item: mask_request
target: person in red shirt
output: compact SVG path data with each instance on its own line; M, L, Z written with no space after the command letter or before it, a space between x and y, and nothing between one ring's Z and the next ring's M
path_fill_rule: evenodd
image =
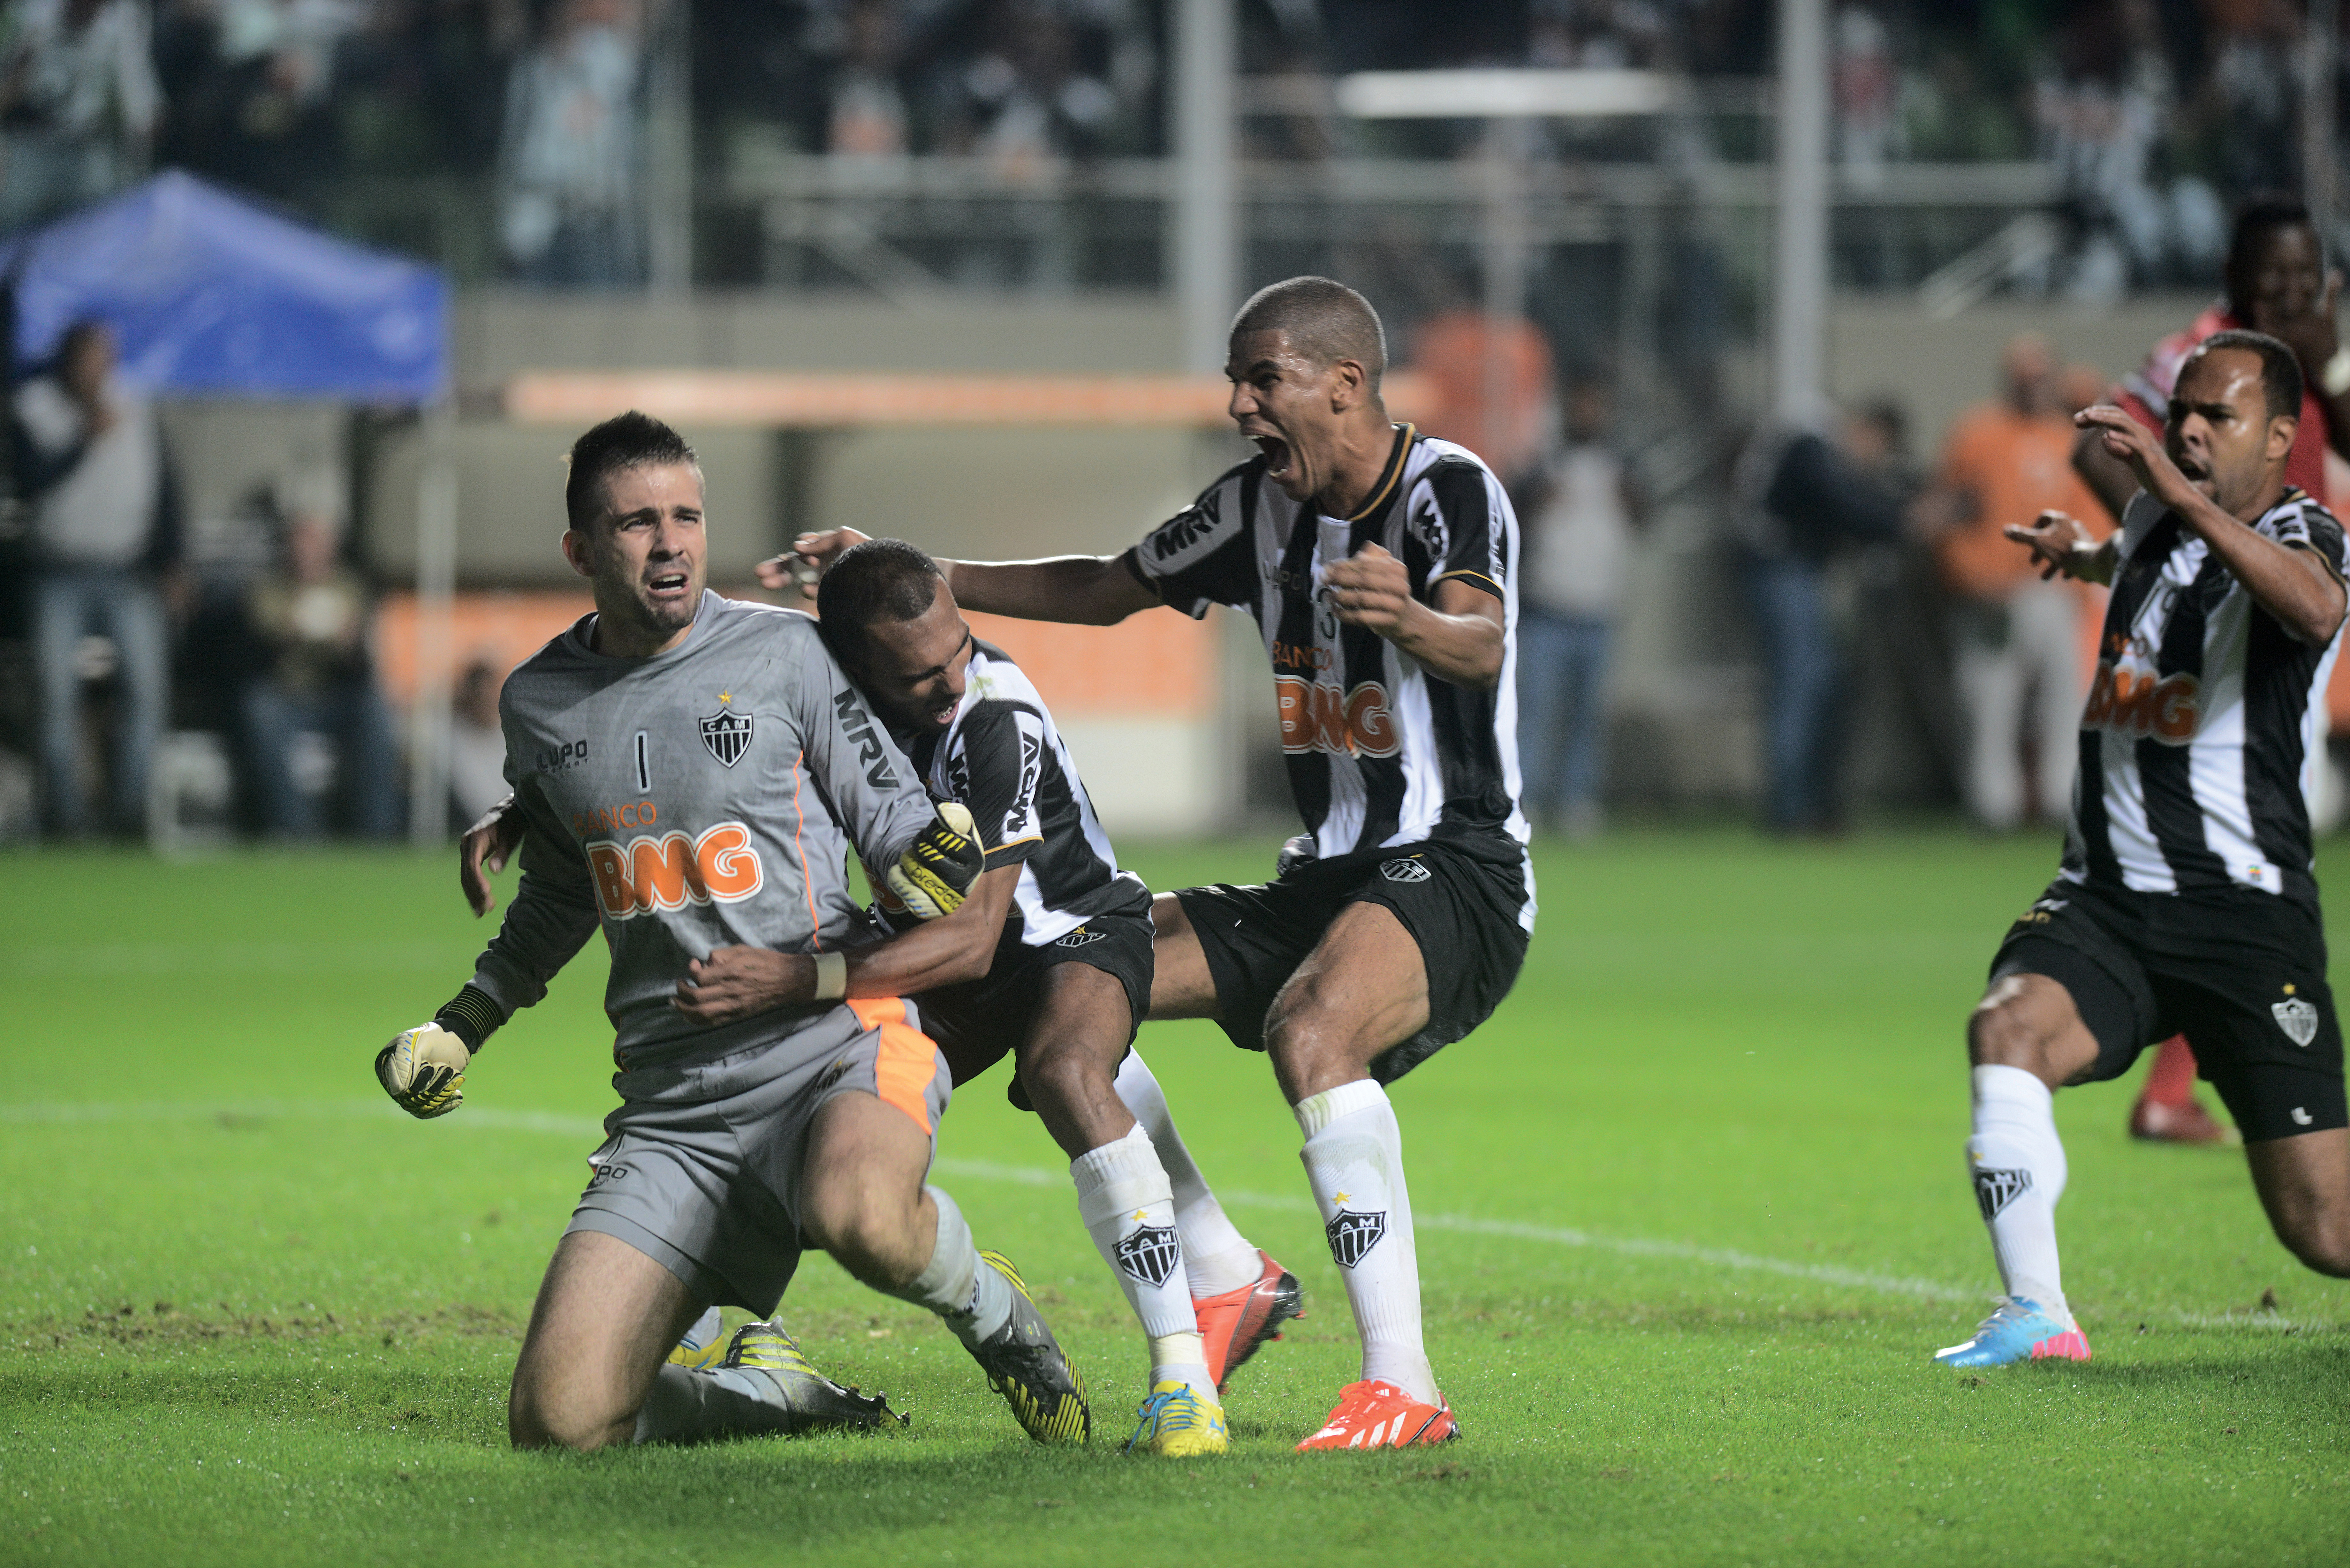
M2152 432L2162 431L2178 371L2196 345L2222 329L2249 328L2278 338L2292 348L2303 373L2304 389L2296 438L2287 462L2287 483L2323 502L2327 498L2324 467L2327 446L2350 459L2350 351L2341 343L2334 312L2344 275L2326 267L2319 237L2305 205L2286 196L2261 196L2248 202L2236 217L2224 275L2225 297L2203 310L2187 328L2159 341L2142 366L2114 388L2110 399ZM2197 1144L2227 1141L2229 1135L2193 1097L2197 1064L2183 1036L2163 1044L2129 1118L2134 1137ZM2074 466L2116 517L2137 487L2126 467L2106 452L2096 430L2084 431L2074 452Z

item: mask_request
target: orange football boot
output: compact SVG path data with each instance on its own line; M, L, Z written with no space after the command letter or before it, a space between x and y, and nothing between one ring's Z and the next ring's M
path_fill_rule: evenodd
M1266 1342L1280 1339L1279 1326L1288 1319L1303 1319L1302 1291L1296 1279L1262 1250L1258 1251L1263 1269L1257 1281L1221 1294L1192 1300L1195 1315L1204 1346L1206 1366L1220 1393L1231 1374Z
M1347 1385L1325 1427L1297 1444L1297 1451L1434 1445L1459 1438L1458 1424L1440 1394L1436 1406L1421 1404L1390 1384L1366 1380Z

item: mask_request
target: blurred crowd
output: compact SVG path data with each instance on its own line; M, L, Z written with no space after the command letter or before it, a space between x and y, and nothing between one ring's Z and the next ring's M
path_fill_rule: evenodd
M339 473L324 468L290 471L251 499L246 518L258 546L245 559L216 558L196 571L186 552L175 465L153 402L119 371L112 332L93 319L71 327L52 359L21 379L11 409L16 480L26 504L25 536L11 553L8 587L26 622L31 711L7 715L34 744L40 825L50 836L148 836L161 819L184 815L181 794L197 794L196 814L222 830L242 827L286 839L314 839L331 830L380 839L400 833L405 807L391 717L371 661L374 595L348 550L346 491Z
M324 214L366 182L441 177L492 190L498 265L527 282L599 285L633 280L643 269L645 158L660 59L669 59L699 177L740 176L788 153L976 155L1008 172L1107 155L1162 153L1170 0L15 0L0 16L0 233L73 208L161 164L179 165ZM2061 172L2066 244L2035 262L2041 285L2090 296L2204 276L2217 262L2230 203L2252 189L2299 183L2302 8L2287 0L1848 0L1833 10L1834 155L1862 185L1902 161L2044 160ZM1253 78L1461 64L1660 68L1708 78L1761 78L1771 69L1769 0L1535 0L1467 7L1415 0L1239 0L1243 72ZM1313 159L1342 151L1441 153L1474 137L1473 126L1342 121L1325 107L1253 112L1245 127L1252 156ZM1762 143L1700 122L1553 124L1537 153L1569 160L1633 158L1754 155Z

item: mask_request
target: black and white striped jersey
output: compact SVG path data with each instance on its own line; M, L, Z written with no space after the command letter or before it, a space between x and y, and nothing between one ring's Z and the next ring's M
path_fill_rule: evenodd
M1245 610L1256 618L1274 668L1283 748L1295 797L1323 859L1438 837L1503 834L1525 843L1515 731L1518 529L1501 483L1473 452L1398 426L1392 453L1369 499L1352 518L1310 514L1267 479L1262 455L1232 470L1127 555L1130 568L1170 606L1200 618L1212 602ZM1433 678L1373 630L1341 623L1323 589L1325 566L1376 542L1405 564L1416 597L1431 601L1439 583L1458 578L1492 594L1504 605L1505 661L1495 689L1477 691Z
M2062 876L2072 882L2169 894L2241 886L2315 904L2312 837L2305 798L2319 752L2320 705L2336 647L2312 647L2293 638L2172 513L2143 493L2126 508L2095 681L2083 715L2073 810ZM2325 509L2294 488L2254 524L2268 538L2313 551L2338 576L2344 566L2343 528Z
M987 870L1019 863L1022 871L1002 945L1045 946L1065 937L1090 918L1111 915L1149 916L1150 892L1137 876L1122 869L1045 704L1024 673L1002 649L974 639L965 693L947 731L908 743L914 765L933 794L962 802L971 811L986 854Z

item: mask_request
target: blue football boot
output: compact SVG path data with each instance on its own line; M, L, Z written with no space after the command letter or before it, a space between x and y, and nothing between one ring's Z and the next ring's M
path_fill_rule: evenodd
M2090 1347L2069 1311L2060 1318L2027 1299L2010 1297L1981 1323L1970 1340L1938 1351L1933 1358L1938 1365L1962 1369L2004 1366L2021 1361L2051 1358L2087 1361L2091 1358Z

